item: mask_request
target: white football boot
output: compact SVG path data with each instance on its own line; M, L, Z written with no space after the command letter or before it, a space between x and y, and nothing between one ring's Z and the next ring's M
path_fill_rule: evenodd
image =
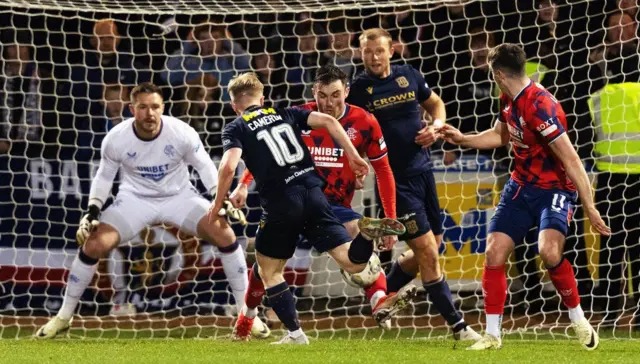
M458 332L453 335L455 340L464 341L478 341L482 339L482 338L483 337L470 327L466 326L465 328Z
M64 320L56 316L50 319L48 323L43 326L36 332L35 337L37 339L51 339L55 338L59 334L64 333L68 331L70 327L72 319L68 320Z
M501 339L494 336L490 334L486 334L478 341L465 350L480 350L501 349Z
M271 343L271 345L310 345L308 337L304 333L296 338L293 338L288 332L281 340L274 342Z
M590 351L594 350L598 347L599 343L599 337L597 333L586 318L571 325L575 332L580 342L586 350Z

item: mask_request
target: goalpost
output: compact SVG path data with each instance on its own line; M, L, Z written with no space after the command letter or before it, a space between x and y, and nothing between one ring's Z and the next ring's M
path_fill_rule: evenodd
M167 102L165 113L182 119L197 129L214 160L222 154L220 135L225 123L234 119L225 86L236 72L255 70L265 85L265 101L282 107L310 101L314 72L319 66L334 62L352 77L362 70L356 38L363 29L382 26L394 36L394 63L410 62L447 104L448 121L468 132L488 129L498 113L497 90L486 70L486 53L491 46L507 41L523 44L528 56L527 73L554 93L568 114L572 138L587 166L593 166L595 134L594 118L601 110L588 101L611 77L601 46L612 9L595 9L586 1L531 2L527 5L499 4L495 1L423 0L419 1L327 0L216 0L2 0L0 23L1 71L0 114L0 338L27 337L60 308L67 272L76 253L75 230L87 203L90 182L98 163L100 142L110 127L126 117L129 92L138 82L153 81L163 88ZM83 297L72 330L72 337L223 337L228 334L236 312L214 249L167 226L151 226L100 263L99 273ZM441 264L465 319L477 329L484 328L481 279L488 225L509 172L509 151L460 151L438 142L431 150L444 228ZM593 324L611 331L614 338L632 338L640 323L639 301L640 253L638 213L618 208L617 204L640 202L640 186L621 184L634 194L612 197L607 211L628 221L622 238L618 232L606 246L591 230L579 208L573 220L565 256L574 264L583 307ZM313 336L379 337L381 332L370 317L370 308L360 291L346 284L331 259L301 248L287 265L286 277L295 294L303 328ZM502 328L521 337L536 338L542 334L569 335L569 321L537 255L535 230L516 248L509 266L509 291ZM393 332L402 337L435 338L450 334L443 320L422 294L412 308L393 319ZM254 260L252 244L261 210L254 191L249 198L248 226L233 226L252 264ZM354 209L370 217L378 213L373 176L369 176L363 189L355 194ZM386 263L408 249L403 241L380 258ZM599 192L617 187L613 177L608 185L597 185L599 171L588 169ZM266 308L261 317L274 318Z

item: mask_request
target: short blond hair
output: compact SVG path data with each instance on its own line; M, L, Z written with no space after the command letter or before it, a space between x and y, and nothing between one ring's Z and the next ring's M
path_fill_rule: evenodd
M367 41L374 41L380 38L388 38L390 48L392 44L392 37L390 33L384 29L380 28L373 28L363 31L359 38L360 45L362 46Z
M263 96L264 86L259 79L256 73L252 72L248 72L237 76L232 79L228 86L228 91L230 95L233 99L243 96L250 96L254 97Z

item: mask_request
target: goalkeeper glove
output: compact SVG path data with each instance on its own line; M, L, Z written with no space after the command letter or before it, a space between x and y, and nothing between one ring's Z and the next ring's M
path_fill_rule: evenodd
M219 215L222 216L226 216L230 220L239 221L243 226L247 225L246 217L244 213L241 209L235 208L229 200L225 200L223 208L220 210Z
M81 218L80 223L78 229L76 233L76 240L78 245L82 246L86 241L90 235L96 228L99 224L98 218L99 218L101 212L99 207L95 205L89 205L87 213Z

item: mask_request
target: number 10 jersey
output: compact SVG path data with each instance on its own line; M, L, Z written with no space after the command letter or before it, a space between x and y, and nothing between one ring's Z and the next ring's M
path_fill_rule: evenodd
M234 148L242 148L242 157L248 168L254 176L261 199L276 195L283 195L293 187L302 187L306 189L317 186L322 186L326 183L316 172L312 157L301 137L302 132L310 129L306 122L311 111L294 108L273 108L258 106L252 106L246 110L236 119L225 127L222 136L222 142L224 151Z

